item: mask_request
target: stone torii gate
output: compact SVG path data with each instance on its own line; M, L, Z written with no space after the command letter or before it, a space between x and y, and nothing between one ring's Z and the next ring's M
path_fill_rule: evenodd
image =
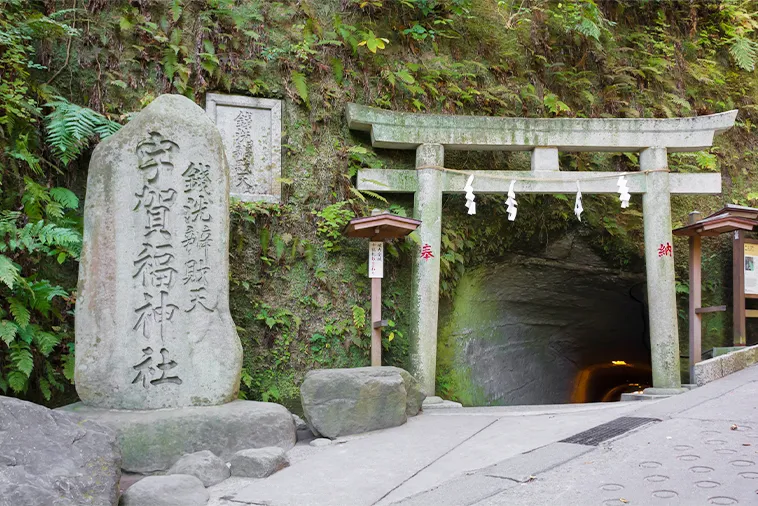
M350 129L370 132L374 148L416 149L416 170L367 169L358 171L357 189L381 192L414 193L414 217L423 221L417 231L422 245L422 254L414 260L412 286L411 358L414 371L429 396L434 394L435 384L439 291L442 193L462 193L468 174L475 174L474 192L507 194L512 179L516 180L515 193L575 193L579 180L582 193L617 193L616 181L620 172L559 172L558 151L638 152L641 174L628 176L629 193L642 193L653 385L646 393L679 393L681 386L673 253L659 256L659 246L672 244L670 194L717 194L721 192L721 175L717 173L681 174L668 172L667 153L697 151L710 148L715 134L733 127L737 110L700 117L665 119L582 119L566 118L544 119L435 115L396 112L348 103L347 118ZM531 151L531 171L480 171L481 175L497 176L501 179L478 177L476 169L459 173L444 170L444 150L486 150Z

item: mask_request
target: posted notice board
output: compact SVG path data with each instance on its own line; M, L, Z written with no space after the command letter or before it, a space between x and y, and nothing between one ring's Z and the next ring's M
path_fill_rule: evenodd
M758 244L754 243L744 243L744 272L745 294L752 295L758 295Z

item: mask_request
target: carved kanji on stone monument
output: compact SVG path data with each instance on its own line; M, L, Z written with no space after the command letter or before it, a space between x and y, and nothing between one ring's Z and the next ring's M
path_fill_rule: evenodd
M88 405L124 409L142 409L221 404L237 397L242 351L228 308L228 169L222 140L215 126L198 106L182 96L161 95L120 131L99 145L91 160L85 206L85 222L76 317L76 390Z

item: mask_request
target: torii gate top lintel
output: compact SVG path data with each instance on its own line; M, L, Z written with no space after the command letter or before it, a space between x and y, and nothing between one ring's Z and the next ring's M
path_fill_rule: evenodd
M567 193L579 190L586 193L617 193L620 175L629 176L628 193L642 193L650 339L654 393L675 393L681 391L670 197L671 193L692 194L717 194L721 192L721 175L717 173L689 174L668 174L668 152L699 151L710 147L716 134L732 127L737 115L737 110L700 117L662 119L608 118L564 118L544 119L441 115L396 112L355 104L347 104L347 118L350 129L370 131L373 147L416 150L416 170L388 169L361 169L357 177L357 189L381 192L410 192L414 194L414 217L423 222L416 232L423 248L415 260L412 277L411 313L413 317L410 330L412 368L429 396L434 394L435 386L441 241L442 197L444 193L462 192L468 176L474 175L473 191L485 193L506 193L513 188L515 193ZM531 171L452 170L444 167L445 150L480 150L531 151ZM639 152L639 173L560 171L558 151Z
M539 147L553 147L561 151L592 151L635 152L653 146L667 148L668 152L697 151L711 147L715 134L728 129L733 125L738 111L734 110L706 116L662 119L654 118L533 118L448 115L397 112L350 103L346 112L349 127L355 130L371 132L373 147L390 149L414 149L421 144L441 144L448 150L529 150Z

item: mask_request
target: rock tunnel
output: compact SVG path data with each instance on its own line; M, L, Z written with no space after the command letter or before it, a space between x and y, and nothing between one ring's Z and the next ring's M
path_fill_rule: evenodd
M579 239L569 236L555 243L540 257L513 256L496 263L480 266L466 273L459 283L451 299L440 305L440 328L438 348L438 377L442 378L443 388L448 388L466 405L504 405L618 401L622 393L642 390L652 383L645 306L645 280L643 274L621 272L610 268Z

